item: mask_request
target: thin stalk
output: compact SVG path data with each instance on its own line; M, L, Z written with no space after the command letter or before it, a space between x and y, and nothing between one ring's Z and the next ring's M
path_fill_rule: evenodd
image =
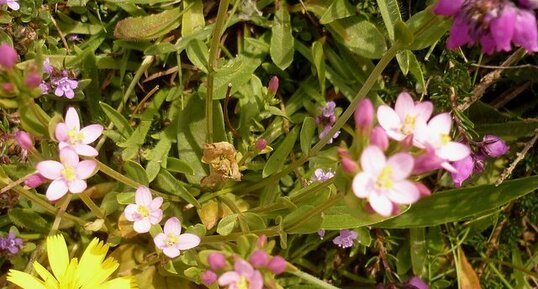
M103 219L104 223L104 225L109 232L113 229L113 228L103 212L87 194L83 192L83 193L79 194L80 199L85 203L85 204L98 218Z
M19 185L25 181L28 178L38 172L36 171L33 172L22 177L17 180L12 182L8 184L0 190L0 195L10 190L14 187Z
M61 222L62 218L63 217L68 206L72 198L72 194L67 194L63 199L61 202L60 206L48 235L51 236L55 234L57 232Z
M206 96L206 112L207 134L206 139L207 143L213 143L213 119L212 110L213 102L214 78L215 68L217 64L220 40L225 28L226 13L229 5L230 0L221 0L219 6L215 26L213 30L208 63L207 95Z
M246 234L242 232L237 232L224 236L220 235L206 236L202 236L201 239L201 243L203 244L216 243L220 243L228 241L233 241ZM267 228L267 229L251 231L250 233L258 235L258 236L263 235L268 236L266 237L271 237L279 235L279 230L280 230L278 226L273 226L275 227Z
M323 203L312 209L308 211L308 213L304 215L303 216L299 221L293 224L287 228L284 229L287 231L292 231L300 227L305 223L309 221L315 216L322 213L324 211L332 206L337 202L342 199L344 195L342 194L338 194L334 196L333 196Z
M291 271L289 273L294 275L309 283L314 285L320 288L331 289L341 289L321 280L316 277L313 276L294 267L297 270ZM288 266L292 265L288 263Z

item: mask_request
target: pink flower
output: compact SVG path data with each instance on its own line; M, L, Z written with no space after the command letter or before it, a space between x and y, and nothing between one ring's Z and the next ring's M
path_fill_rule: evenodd
M60 149L60 162L50 160L42 161L37 164L37 170L42 176L53 181L51 182L46 192L46 197L51 201L57 200L64 196L68 191L72 193L81 193L86 189L87 185L85 180L92 175L97 165L96 161L88 160L79 161L79 157L74 150L68 148Z
M26 179L24 182L25 185L31 188L35 188L39 186L44 183L47 179L45 178L40 174L39 173L35 173Z
M431 102L419 102L415 103L410 95L405 92L401 92L398 97L394 109L386 105L383 105L378 108L377 117L379 124L383 127L390 138L400 141L406 137L415 133L416 127L422 123L426 123L432 114L433 106Z
M263 289L263 278L260 272L254 269L251 264L244 260L239 259L235 261L234 267L234 271L230 271L223 274L219 277L218 282L220 286L227 286L228 289Z
M335 237L332 242L339 247L344 248L348 248L353 246L354 242L354 240L358 237L358 233L354 231L345 229L346 230L340 230L340 232L339 236Z
M187 250L195 247L199 245L201 240L198 236L193 234L187 233L181 234L181 222L176 217L172 217L167 220L164 226L163 233L160 233L154 238L154 242L159 249L162 249L164 254L171 258L174 258L180 255L180 250Z
M384 152L389 146L389 140L387 135L385 131L382 127L378 126L377 126L372 129L372 130L370 134L370 144L375 145L382 149Z
M55 129L55 136L60 143L59 145L60 149L69 147L76 151L77 154L84 156L97 156L98 154L96 149L88 145L97 139L103 133L103 126L96 124L90 125L80 129L80 122L78 114L74 108L70 107L67 111L64 123L58 123Z
M285 272L286 270L287 264L286 260L282 257L277 255L273 257L267 266L268 269L275 274L281 274Z
M356 128L362 131L365 131L370 129L372 125L374 114L374 108L372 103L370 99L366 98L359 102L356 109L354 113L354 117L355 123Z
M423 124L420 124L420 128L415 135L415 140L422 144L433 151L435 155L441 161L440 165L447 170L454 173L456 170L448 161L454 162L462 159L466 157L470 154L470 149L468 146L461 143L452 141L450 136L450 132L452 124L452 120L449 113L441 113L432 118L427 125Z
M217 280L217 275L215 272L208 270L201 274L201 279L203 283L207 286L208 286L216 282Z
M0 4L3 5L7 5L10 9L15 10L15 11L20 9L20 6L17 0L0 0Z
M32 138L30 134L24 131L18 130L20 131L15 132L15 139L20 147L25 150L27 151L32 149L34 148L34 144Z
M273 76L270 80L267 88L270 93L275 94L277 91L279 87L279 80L278 76Z
M416 186L412 182L407 180L413 168L414 162L413 157L406 153L399 153L392 156L387 160L381 149L376 146L370 145L363 152L360 160L361 166L363 171L355 176L352 183L352 189L356 196L360 198L367 198L372 208L378 213L383 216L389 216L393 213L394 204L410 204L416 202L420 197L420 193Z
M213 252L208 255L208 263L212 270L216 270L223 269L225 266L226 268L226 257L222 254L217 252Z
M0 45L0 66L6 69L10 69L14 67L17 61L17 53L15 49L9 45L5 43L4 43Z
M48 74L52 74L54 69L50 63L50 59L47 57L43 63L43 71Z
M134 222L134 230L139 233L144 233L149 232L152 224L157 224L162 220L163 212L160 208L163 202L163 197L157 197L153 200L150 190L144 186L140 186L136 191L135 198L136 204L130 204L125 208L124 213L127 220Z
M249 259L250 263L256 268L266 267L269 261L269 256L266 251L262 250L257 250L253 252Z
M485 135L481 143L481 150L482 152L490 157L494 158L499 157L507 153L509 149L509 147L504 140L494 135Z
M53 80L52 83L57 86L56 87L54 94L57 96L61 97L61 96L65 95L66 98L70 99L74 98L74 91L72 91L78 87L78 83L76 80L72 80L67 77L61 77L61 78Z

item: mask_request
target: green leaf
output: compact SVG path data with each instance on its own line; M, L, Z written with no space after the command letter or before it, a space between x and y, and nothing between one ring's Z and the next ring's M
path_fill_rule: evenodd
M417 81L421 89L421 91L425 91L426 87L424 76L420 62L417 59L414 53L410 51L408 51L409 63L409 69L411 73Z
M394 28L396 22L402 20L398 2L397 0L377 0L378 7L380 12L388 34L390 39L394 41L395 37Z
M238 214L231 214L222 218L219 222L217 228L217 233L223 236L229 235L234 229L236 227L238 219Z
M183 184L179 181L170 173L167 170L161 169L157 176L157 182L159 182L167 192L180 197L187 202L193 205L197 208L200 208L201 206L194 196L187 190Z
M127 120L118 112L113 108L107 104L103 102L99 102L102 109L110 120L114 125L118 131L123 137L127 138L131 135L133 131Z
M351 16L355 14L355 10L353 6L346 0L333 0L325 12L321 15L320 20L320 24L327 24L332 22L335 20L345 18Z
M292 34L290 18L287 5L286 0L282 0L275 13L272 29L272 34L270 44L270 54L273 61L280 69L285 70L293 62L294 46L294 39Z
M138 163L131 160L127 160L124 164L123 167L127 175L128 176L139 183L148 186L149 184L148 176L142 166Z
M426 273L426 264L428 255L427 250L426 239L426 235L425 228L411 228L409 237L410 241L410 253L411 261L413 272L415 276L424 276Z
M290 132L278 147L271 155L265 165L262 174L264 178L273 174L281 169L286 161L288 156L292 151L299 132L297 125Z
M114 38L126 40L147 40L156 38L164 35L180 26L179 19L185 10L182 11L176 8L177 9L169 9L157 14L147 16L135 17L128 17L122 20L117 23L114 32Z
M183 37L187 36L204 27L205 23L203 11L203 0L183 0L183 7L186 11L182 18L182 24L181 33Z
M209 49L204 41L197 39L193 39L186 48L187 56L192 63L199 69L205 73L208 73L208 67Z
M309 205L305 205L298 208L285 216L284 221L284 227L287 233L292 233L303 234L314 233L318 231L322 226L323 219L320 213L309 218L305 222L304 216L310 211L314 209L314 206ZM299 226L294 225L300 222L302 224Z
M251 58L241 55L239 55L221 67L216 70L214 78L214 99L216 100L225 98L229 83L232 84L231 95L239 90L240 86L246 83L250 80L251 76L261 63L261 60L256 58Z
M429 6L428 8L415 14L406 22L414 37L414 41L409 48L413 50L419 50L431 46L441 38L450 28L450 20L446 17L442 17L435 15L432 11L432 6Z
M169 157L167 160L167 168L169 171L186 174L190 175L194 175L195 173L194 169L190 166L190 164L182 160L175 158Z
M375 25L356 16L352 16L344 19L337 20L329 24L329 29L335 37L335 38L341 42L353 52L366 58L377 59L382 57L387 49L386 43L383 34L379 31Z
M315 121L312 117L308 117L304 119L301 130L300 137L300 142L301 150L306 156L310 150L312 141L315 131L316 126Z
M459 221L484 213L501 206L515 199L530 193L538 188L538 176L534 176L504 182L497 187L494 185L485 185L451 190L435 193L431 196L423 199L411 206L409 210L394 218L375 225L376 227L389 228L406 228L436 226L442 224Z
M118 203L124 205L131 204L135 203L135 193L133 192L128 192L124 193L118 193L116 196L116 198Z
M523 137L530 136L534 135L536 129L538 129L538 121L529 120L527 121L508 121L500 123L493 123L475 124L474 130L482 135L489 134L493 134L498 136L507 141L517 140L518 138Z
M50 223L38 214L38 213L31 209L21 208L13 208L8 211L8 216L11 221L17 226L26 228L37 232L44 233L48 233L50 229Z
M120 143L116 144L120 147L125 148L122 152L122 157L124 160L133 159L138 155L140 148L144 143L148 132L151 127L151 121L141 121L139 125L131 135L125 142Z
M325 91L325 61L323 48L323 44L319 41L315 41L312 45L312 55L318 78L320 85L320 91L322 92L322 96L324 99Z

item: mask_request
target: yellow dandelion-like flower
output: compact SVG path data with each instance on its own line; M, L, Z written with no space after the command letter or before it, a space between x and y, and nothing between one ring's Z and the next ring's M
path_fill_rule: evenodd
M33 267L41 279L35 277L27 273L16 270L10 270L8 274L7 280L24 289L136 289L138 288L133 277L129 276L116 278L112 280L106 281L107 278L118 268L119 264L115 259L110 257L105 259L109 246L96 238L92 240L84 252L80 260L76 258L69 260L68 250L64 237L61 235L49 236L46 241L48 258L52 274L40 264L37 262L33 262Z

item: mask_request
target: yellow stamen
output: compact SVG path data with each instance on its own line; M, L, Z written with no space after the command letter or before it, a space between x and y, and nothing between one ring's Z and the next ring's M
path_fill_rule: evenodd
M144 206L139 206L137 211L140 216L143 217L148 217L150 213L148 209Z
M165 242L166 246L168 247L173 246L177 243L178 239L175 235L171 234L168 234L167 238Z
M451 137L447 134L441 134L440 137L441 143L444 145L450 142L451 141Z
M395 185L390 177L390 176L393 170L391 166L387 166L383 168L383 169L376 179L376 186L381 189L390 189Z
M76 129L72 129L68 131L68 133L69 143L73 145L78 144L84 139L84 133L80 131L74 130Z
M239 282L237 284L237 288L240 289L248 289L249 287L249 285L247 279L243 276L241 276Z
M416 121L416 116L410 115L406 115L405 118L404 123L401 129L401 132L406 135L408 135L413 134Z
M72 181L76 179L76 172L74 168L68 165L64 164L64 170L61 171L61 173L63 177L66 181Z

